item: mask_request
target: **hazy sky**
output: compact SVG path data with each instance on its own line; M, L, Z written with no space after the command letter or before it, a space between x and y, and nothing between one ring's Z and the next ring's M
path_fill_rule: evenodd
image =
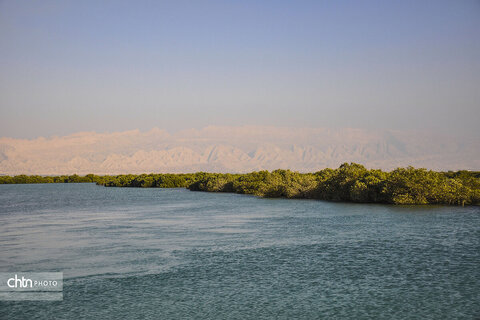
M240 125L246 124L315 127L341 127L446 130L463 135L480 136L480 0L412 1L228 1L0 1L0 136L27 137L62 135L80 131L118 131L137 128L144 130L157 126L172 131L211 124Z

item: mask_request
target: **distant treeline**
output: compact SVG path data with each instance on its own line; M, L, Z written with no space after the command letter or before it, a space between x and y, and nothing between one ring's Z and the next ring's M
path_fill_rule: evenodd
M50 176L28 175L4 176L0 176L0 184L25 184L48 183L90 183L99 181L101 177L93 174L89 174L84 176L80 176L76 174L72 175Z
M315 199L334 201L369 203L416 204L480 205L480 172L464 171L450 172L438 172L410 167L406 168L399 168L390 172L385 172L381 170L368 170L364 166L353 163L349 164L345 163L337 169L326 169L313 173L301 173L288 170L262 171L243 174L224 174L200 172L189 174L155 174L100 176L90 174L82 177L77 175L52 177L32 176L0 176L0 183L57 183L92 182L108 187L141 187L166 188L185 187L193 191L222 192L229 192L267 197Z

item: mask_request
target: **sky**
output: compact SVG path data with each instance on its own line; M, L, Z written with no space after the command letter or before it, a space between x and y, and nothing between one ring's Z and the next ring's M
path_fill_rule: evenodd
M371 129L428 130L480 138L480 0L414 1L249 1L28 1L0 0L0 136L23 138L69 134L81 131L109 132L158 127L172 132L211 125L259 125L305 127L350 127Z

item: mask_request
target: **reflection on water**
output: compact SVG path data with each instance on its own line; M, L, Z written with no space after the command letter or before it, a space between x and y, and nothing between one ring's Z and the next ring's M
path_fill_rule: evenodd
M386 318L460 318L471 319L480 315L480 209L476 207L400 206L346 204L307 200L264 199L234 194L195 193L182 189L152 189L106 188L88 184L50 184L46 185L0 185L0 271L62 271L66 279L64 286L64 301L52 303L24 302L0 302L0 318L74 318L79 309L85 318L255 318Z

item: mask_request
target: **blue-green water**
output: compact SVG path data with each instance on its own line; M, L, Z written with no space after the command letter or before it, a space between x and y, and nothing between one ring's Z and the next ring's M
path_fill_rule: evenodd
M234 194L198 193L182 189L152 189L106 188L88 184L48 184L44 185L0 185L0 272L21 271L45 272L61 270L64 274L64 300L52 302L0 302L0 319L332 319L478 319L480 315L480 207L403 207L380 205L346 204L307 200L264 199Z

